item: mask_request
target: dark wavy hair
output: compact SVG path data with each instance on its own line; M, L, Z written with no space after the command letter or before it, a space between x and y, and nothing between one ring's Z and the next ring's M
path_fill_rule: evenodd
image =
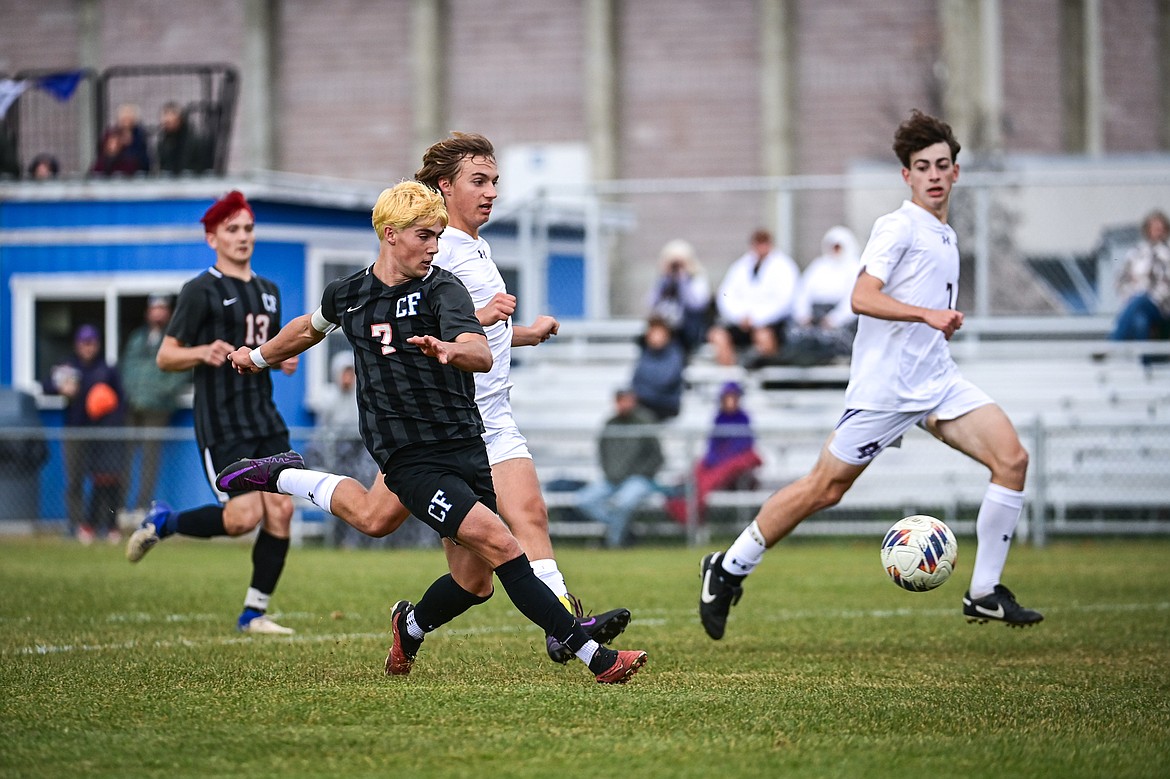
M961 147L948 123L914 108L909 118L898 127L894 137L893 150L904 167L909 168L911 155L936 143L944 142L950 147L952 163L956 161Z
M437 191L439 190L439 180L444 178L455 179L465 158L481 157L494 160L495 156L493 144L484 136L473 133L452 132L450 137L435 143L424 152L422 166L415 174L415 179Z

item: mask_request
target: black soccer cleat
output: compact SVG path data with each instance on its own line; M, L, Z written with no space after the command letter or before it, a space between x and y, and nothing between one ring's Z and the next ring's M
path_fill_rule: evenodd
M608 644L620 635L627 627L632 616L628 609L613 609L598 615L585 616L580 601L570 593L561 601L566 604L578 623L593 640L602 645ZM549 634L546 638L546 649L551 660L561 664L566 664L575 657L574 653Z
M224 492L259 491L278 493L277 480L280 473L287 468L305 469L305 461L299 453L291 450L284 453L262 458L242 459L230 465L218 474L215 481L217 488Z
M700 619L707 634L714 640L719 640L723 637L730 608L740 600L744 588L737 584L732 584L724 579L721 572L720 562L724 552L715 552L704 556L701 565L702 583L699 606Z
M1005 586L997 584L991 594L978 599L972 599L969 592L965 593L963 599L963 613L969 623L985 623L989 621L1000 621L1012 627L1024 627L1033 625L1043 620L1043 615L1037 611L1021 607L1012 592Z

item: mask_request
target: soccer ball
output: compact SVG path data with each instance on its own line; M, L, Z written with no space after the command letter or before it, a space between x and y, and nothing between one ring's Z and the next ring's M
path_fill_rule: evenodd
M888 576L897 585L909 591L920 592L934 589L946 582L953 572L957 556L957 545L955 537L947 525L939 519L924 515L913 515L898 521L887 532L881 544L881 560Z

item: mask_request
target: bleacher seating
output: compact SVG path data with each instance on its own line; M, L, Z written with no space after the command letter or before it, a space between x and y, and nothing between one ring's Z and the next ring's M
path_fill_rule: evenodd
M1025 528L1041 518L1053 533L1076 528L1075 519L1113 516L1165 531L1170 520L1170 469L1165 467L1170 438L1170 363L1144 364L1141 355L1170 356L1170 343L1118 343L1104 340L1099 320L1088 332L1059 320L1013 320L1015 336L1007 328L975 325L969 332L983 332L987 339L957 338L952 350L963 373L993 396L1013 419L1032 455ZM752 371L715 365L701 352L686 370L687 387L680 416L661 427L668 461L659 479L665 485L682 485L695 458L703 452L719 386L728 379L741 381L764 461L758 490L712 492L709 525L684 528L665 518L656 499L635 523L635 535L688 535L695 542L713 531L738 529L774 490L806 473L840 414L849 366L775 367ZM603 323L566 323L552 342L517 353L512 402L543 481L596 479L595 435L612 410L612 391L630 379L640 321L618 321ZM912 431L905 447L883 453L838 506L802 524L799 533L879 532L892 516L918 512L933 513L969 531L987 483L986 470L957 452L925 440L927 433ZM600 535L600 529L583 522L555 521L553 533L585 537ZM574 502L572 492L547 494L555 516Z

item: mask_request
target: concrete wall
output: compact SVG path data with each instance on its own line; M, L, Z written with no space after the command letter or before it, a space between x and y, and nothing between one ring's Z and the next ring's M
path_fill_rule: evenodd
M269 158L276 170L391 183L413 174L424 139L416 136L419 106L437 101L440 128L483 131L502 149L515 144L587 143L585 17L589 3L578 0L244 0L165 3L148 0L0 0L0 71L122 64L224 61L241 67L243 92L229 169L245 173ZM644 0L611 3L616 57L616 159L619 178L669 178L761 175L766 144L789 143L791 174L845 173L857 161L889 161L892 128L912 107L941 112L948 90L967 82L946 71L945 9L978 7L967 1L894 0L890 2L789 0ZM826 228L847 218L845 192L827 191L800 196L789 213L779 218L768 196L755 192L638 196L627 201L637 225L615 245L611 270L627 283L613 285L611 308L618 314L637 314L660 246L674 236L691 239L715 280L744 248L751 229L791 219L794 255L802 265L811 259ZM1058 155L1064 151L1067 109L1062 93L1062 0L998 3L1004 152ZM1100 4L1104 152L1156 152L1166 122L1158 39L1165 4L1155 0L1113 0ZM760 25L765 7L783 6L791 53L783 68L791 86L790 139L762 138ZM416 18L420 7L437 8L441 17L433 94L419 96ZM273 66L261 68L250 42L256 34L268 35ZM271 122L271 149L248 130L257 122ZM251 29L257 8L270 12L265 29ZM974 152L979 134L961 139Z

